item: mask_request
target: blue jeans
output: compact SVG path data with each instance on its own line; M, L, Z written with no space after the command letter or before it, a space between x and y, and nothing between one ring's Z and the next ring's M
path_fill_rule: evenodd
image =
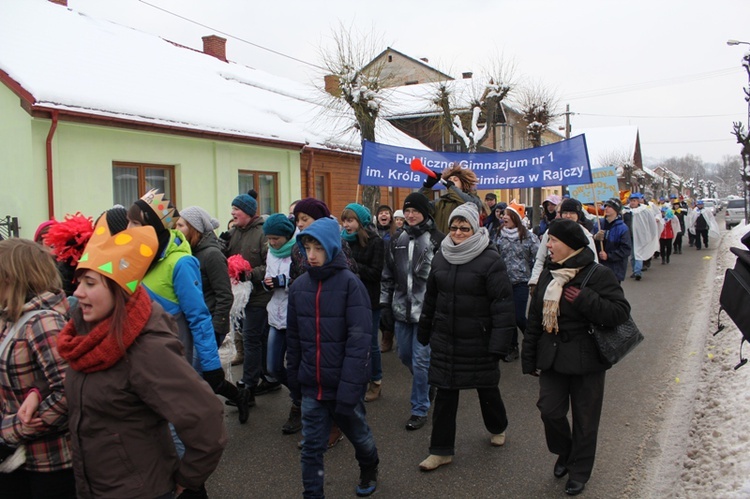
M244 353L243 372L242 380L248 388L253 389L258 385L263 366L263 335L267 320L267 311L265 307L258 307L248 305L245 309L245 315L242 329Z
M515 311L515 316L517 328L514 330L511 345L514 348L518 349L518 329L525 334L526 324L527 323L526 310L527 303L529 296L529 288L527 283L518 283L512 285Z
M371 360L372 366L372 370L371 381L381 381L383 376L382 367L382 360L380 348L378 331L380 322L381 310L377 308L372 311L372 316L373 320L372 325Z
M280 329L270 326L269 329L267 353L267 367L270 375L287 387L287 379L284 361L287 348L286 337L286 329Z
M411 396L411 415L426 416L430 407L428 375L431 351L430 347L421 345L417 339L418 324L407 323L396 320L394 329L397 342L399 359L409 369L413 376Z
M371 469L377 466L379 462L378 453L372 433L367 423L364 405L363 401L359 401L352 415L335 414L336 400L319 401L312 397L303 395L301 408L302 416L302 432L303 438L301 454L301 467L304 490L303 497L308 498L324 498L324 455L327 449L329 435L333 419L355 448L355 456L361 470Z
M643 262L642 260L636 260L634 255L634 251L633 251L630 256L631 264L633 270L633 274L638 276L642 274Z

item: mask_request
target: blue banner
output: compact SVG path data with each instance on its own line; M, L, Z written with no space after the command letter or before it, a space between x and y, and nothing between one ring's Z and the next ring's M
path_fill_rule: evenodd
M399 147L364 141L360 168L359 185L366 185L420 188L427 174L411 171L410 166L413 159L420 159L423 165L439 175L443 169L455 163L473 171L479 179L477 189L508 189L592 183L585 138L582 134L574 138L536 148L500 153L458 153L426 151Z
M572 185L567 186L571 197L576 199L583 203L595 203L607 200L611 198L619 199L619 188L617 178L617 172L615 167L609 166L610 167L597 168L591 171L592 179L592 183L588 184Z

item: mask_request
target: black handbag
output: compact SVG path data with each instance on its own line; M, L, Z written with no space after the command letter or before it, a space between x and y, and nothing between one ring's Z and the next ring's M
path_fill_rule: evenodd
M592 336L603 359L613 365L617 363L635 348L644 338L644 337L630 315L627 321L622 324L612 327L593 324L589 332ZM600 265L596 263L589 271L585 277L580 287L583 289L596 268Z

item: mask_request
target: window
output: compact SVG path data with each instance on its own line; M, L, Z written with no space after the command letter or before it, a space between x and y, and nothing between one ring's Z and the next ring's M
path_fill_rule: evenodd
M319 200L325 202L327 206L331 206L331 200L329 199L330 189L330 173L319 173L314 175L314 197Z
M239 194L247 193L251 189L255 190L258 194L258 214L272 214L278 212L278 182L277 173L269 172L261 172L240 170L238 173Z
M174 166L135 163L119 162L113 162L113 196L114 204L119 204L127 208L135 201L144 195L149 190L155 188L162 192L176 207L174 175Z

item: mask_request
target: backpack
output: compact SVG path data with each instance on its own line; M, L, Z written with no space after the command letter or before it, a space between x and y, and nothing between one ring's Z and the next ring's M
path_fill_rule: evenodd
M721 313L723 309L736 325L743 336L740 347L740 361L733 369L738 369L746 364L748 360L742 356L742 348L745 341L750 342L750 307L747 306L750 301L750 250L733 247L729 250L736 255L737 259L734 268L726 270L720 297L720 307L717 322L717 331L713 332L714 336L724 329L725 325L721 323ZM744 245L750 249L750 231L741 240Z

